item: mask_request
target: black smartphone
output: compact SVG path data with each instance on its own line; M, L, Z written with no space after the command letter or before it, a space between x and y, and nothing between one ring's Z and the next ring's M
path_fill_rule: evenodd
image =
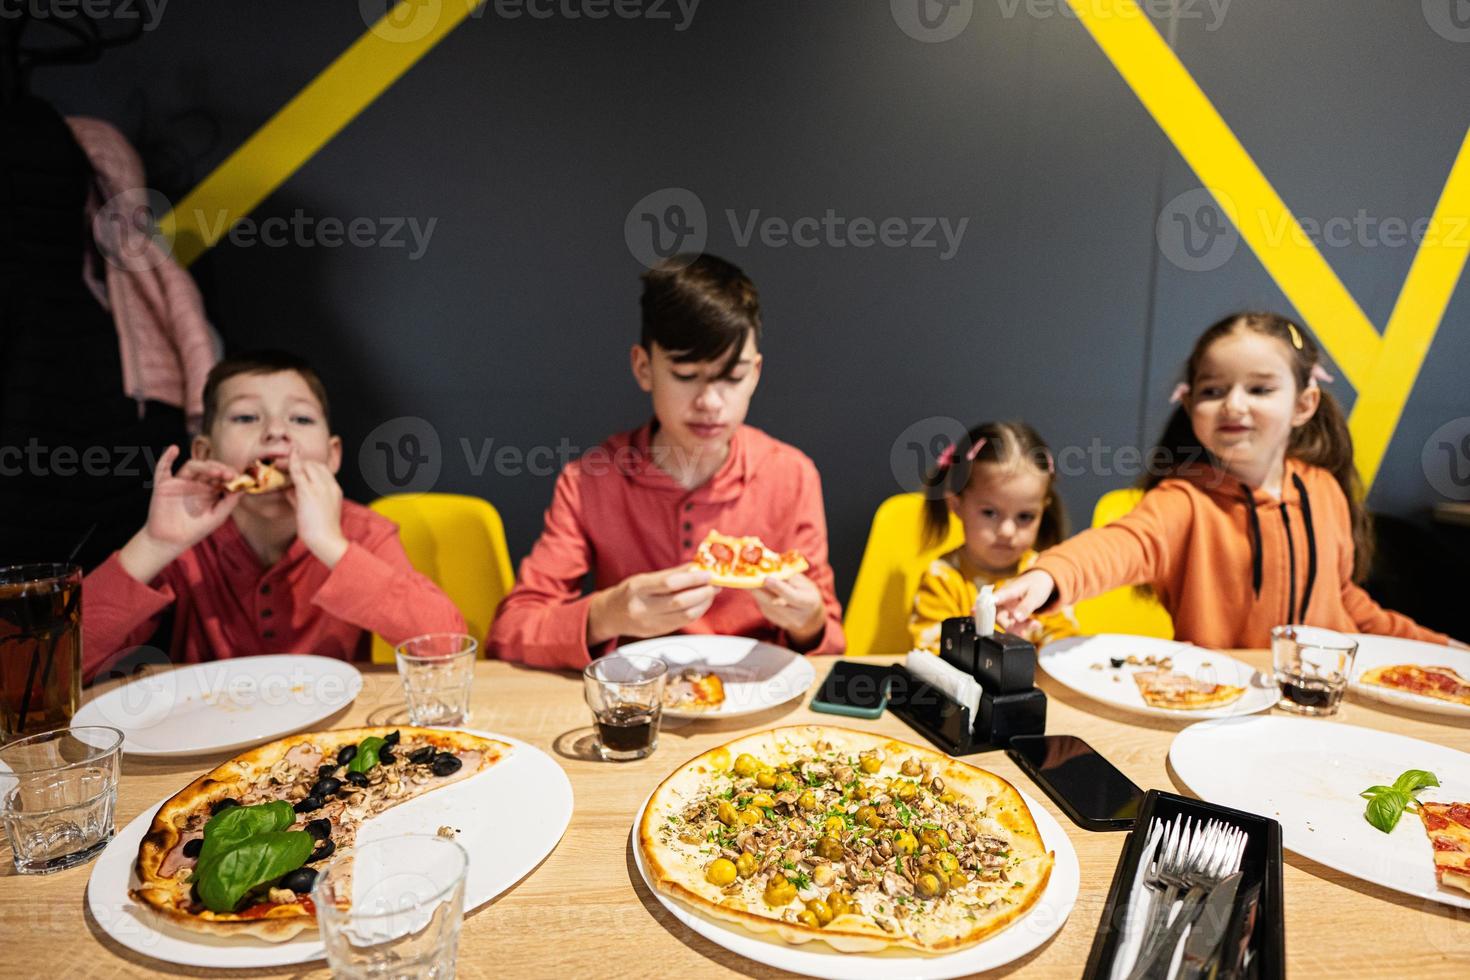
M1006 752L1071 820L1085 829L1096 831L1128 830L1133 827L1141 807L1144 794L1130 779L1082 739L1067 735L1028 735L1011 738Z
M893 670L891 666L861 663L848 660L839 660L833 666L811 702L811 710L852 717L871 719L878 718L886 707Z

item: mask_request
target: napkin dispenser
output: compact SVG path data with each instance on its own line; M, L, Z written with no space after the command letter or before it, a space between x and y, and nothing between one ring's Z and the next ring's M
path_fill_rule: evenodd
M1002 749L1017 735L1045 733L1046 694L1034 686L1036 652L1033 645L1019 637L1004 633L977 636L973 616L948 619L941 626L941 660L978 680L982 690L977 718L972 718L969 709L900 667L890 689L889 710L951 755L958 756Z

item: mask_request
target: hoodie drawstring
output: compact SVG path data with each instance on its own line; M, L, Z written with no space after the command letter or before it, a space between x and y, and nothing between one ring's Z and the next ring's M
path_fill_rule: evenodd
M1301 618L1305 620L1317 572L1317 550L1309 495L1304 482L1298 474L1293 474L1293 483L1299 493L1305 528L1308 551L1307 575L1300 608Z
M1305 483L1298 474L1292 474L1292 481L1300 497L1307 548L1307 573L1300 606L1295 603L1295 556L1288 511L1283 501L1282 512L1289 552L1290 576L1288 622L1295 622L1298 615L1305 620L1317 574L1317 548L1309 495ZM1255 597L1259 598L1263 576L1262 534L1253 494L1250 488L1242 482L1241 489L1247 508L1252 556L1252 583Z
M1259 598L1263 576L1261 546L1261 531L1255 506L1253 491L1242 482L1241 487L1249 517L1249 525L1252 554L1252 565L1253 589L1255 597Z

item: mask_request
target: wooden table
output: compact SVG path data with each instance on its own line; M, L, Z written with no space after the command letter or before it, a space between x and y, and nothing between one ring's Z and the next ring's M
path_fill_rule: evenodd
M478 664L474 698L474 726L518 737L548 752L566 769L575 790L576 810L562 842L538 869L500 898L466 916L459 953L460 977L689 977L785 975L717 947L674 920L644 886L632 863L628 832L634 813L651 789L679 762L745 732L783 724L836 721L809 711L806 699L749 719L666 726L657 752L649 759L621 765L594 761L587 756L591 733L579 677L490 662ZM1470 972L1470 912L1412 898L1354 879L1290 853L1285 873L1287 946L1293 976L1446 976ZM91 865L43 877L16 876L6 854L0 896L0 975L76 975L88 977L194 975L196 971L144 958L110 940L85 911L83 896ZM1077 977L1085 963L1125 834L1088 832L1073 826L1004 754L994 753L970 760L993 769L1038 799L1069 832L1081 863L1081 895L1065 926L1048 943L996 973ZM1043 677L1050 702L1048 731L1080 735L1101 750L1139 785L1188 793L1167 768L1166 750L1183 723L1123 713L1085 699ZM219 759L183 763L125 759L116 816L119 828ZM1393 731L1470 751L1470 728L1351 699L1335 721ZM402 692L395 674L369 667L363 692L329 727L399 722ZM886 715L874 722L837 721L922 742L901 721ZM326 976L324 964L272 971L233 971L248 976ZM1258 666L1266 666L1265 652L1236 654ZM818 681L831 661L816 661Z

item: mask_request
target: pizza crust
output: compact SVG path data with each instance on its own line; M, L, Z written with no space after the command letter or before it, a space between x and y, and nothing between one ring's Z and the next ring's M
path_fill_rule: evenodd
M220 936L249 936L281 942L316 926L315 912L300 902L278 905L261 917L246 918L238 913L188 912L190 884L180 872L164 877L160 872L169 855L185 837L183 829L192 817L224 799L247 796L280 765L293 765L289 757L303 761L295 763L314 774L317 765L348 744L356 745L369 736L384 737L397 730L401 738L431 742L449 753L480 753L479 765L467 766L421 793L405 796L404 802L483 772L504 757L511 745L458 731L401 726L395 727L367 727L294 735L257 747L233 758L195 779L160 806L140 845L133 872L138 885L128 895L161 920L188 931Z
M709 916L738 924L758 934L773 934L791 945L819 941L841 952L872 952L892 947L904 947L926 953L941 953L972 945L1003 929L1034 906L1048 884L1055 854L1045 849L1031 813L1015 788L1000 777L932 750L877 735L831 726L792 726L746 736L698 756L670 775L651 795L638 828L638 844L655 887ZM936 768L947 788L982 805L986 816L1006 831L1018 873L1025 875L1024 886L1007 888L1005 907L981 916L973 926L953 926L922 936L887 932L866 915L852 914L840 917L820 929L778 918L764 907L735 907L717 886L705 881L703 869L659 837L659 827L682 802L699 797L715 773L725 772L743 752L771 765L798 757L800 747L819 743L853 755L876 749L890 759L913 759ZM887 768L871 779L889 779Z

